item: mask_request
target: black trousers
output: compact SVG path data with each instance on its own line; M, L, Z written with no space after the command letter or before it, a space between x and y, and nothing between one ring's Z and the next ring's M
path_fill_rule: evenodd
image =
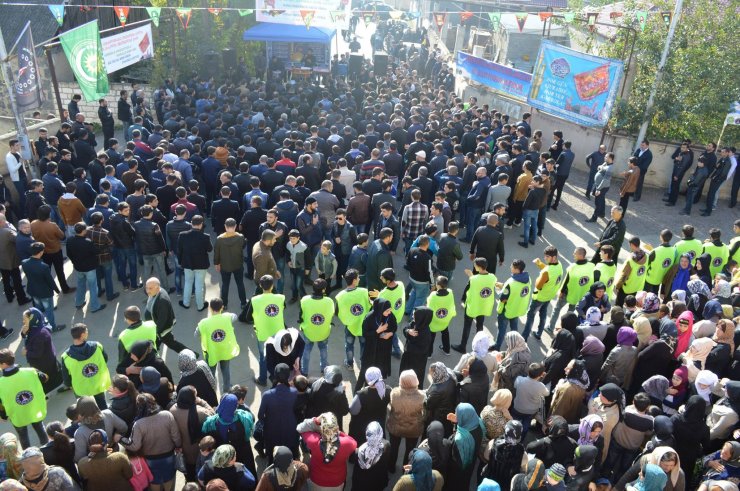
M465 314L464 319L463 330L461 339L460 344L465 351L468 339L473 321L474 319L476 323L476 331L478 332L482 330L485 316L481 315L474 318L472 318Z
M599 190L599 195L594 197L594 212L592 218L605 218L606 214L605 213L606 204L605 206L606 195L609 189L609 187Z
M626 193L620 197L619 205L622 209L623 210L623 214L627 214L626 213L630 198L631 197L633 193Z
M706 209L707 213L711 214L714 202L715 197L721 186L725 180L718 182L711 181L710 183L706 201Z
M43 262L50 266L53 266L62 292L66 293L71 289L67 283L64 271L64 257L61 250L51 254L44 253L42 257Z
M390 441L390 447L389 472L395 473L396 465L401 442L402 439L405 440L405 450L402 461L402 465L406 465L409 460L409 454L412 449L415 448L418 441L418 437L410 438L403 438L389 433Z
M173 334L171 331L166 334L157 338L157 350L159 351L162 344L166 345L167 347L176 352L179 353L184 350L189 348L175 339Z
M556 179L555 184L551 190L550 196L548 201L548 205L552 202L551 207L556 208L558 207L561 199L561 197L565 183L569 175L556 175ZM554 196L554 202L552 201Z
M441 332L442 344L442 348L445 352L449 354L450 350L450 342L449 327ZM430 358L433 354L436 336L437 332L431 332L431 339L428 354Z
M17 267L10 270L0 270L2 277L2 281L5 294L10 303L13 299L13 295L17 298L19 303L25 302L28 298L23 288L22 280L21 278L20 269Z
M647 172L647 168L644 169L640 168L640 176L639 176L637 185L636 190L634 193L634 197L635 201L639 201L641 198L642 191L644 183L644 180Z

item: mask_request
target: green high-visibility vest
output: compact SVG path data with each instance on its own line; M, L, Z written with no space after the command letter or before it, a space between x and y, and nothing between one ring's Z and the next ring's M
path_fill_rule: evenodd
M702 253L706 253L711 256L710 267L710 271L712 279L714 278L716 274L721 272L724 266L727 262L729 258L729 247L725 244L718 246L713 243L705 243L703 249Z
M370 309L370 303L367 289L359 287L351 290L345 289L336 295L337 308L340 321L344 324L353 336L362 336L362 324L366 315Z
M221 361L231 360L240 354L240 348L236 339L231 317L230 313L220 313L201 320L198 324L198 331L200 335L202 351L206 354L206 360L209 366L214 367Z
M379 294L378 298L386 299L391 303L391 307L398 323L401 323L405 310L405 288L403 282L399 281L396 281L397 285L395 289L384 288Z
M630 257L627 262L631 268L630 274L623 284L622 289L625 294L633 294L644 289L647 266L644 264L640 265Z
M480 316L490 316L493 312L495 301L495 285L497 281L495 274L489 272L485 274L479 274L471 276L469 280L469 287L467 292L465 301L466 315L473 318Z
M335 310L333 298L324 296L320 299L316 299L309 295L305 295L300 302L303 321L300 326L305 336L309 341L314 342L325 341L330 336L331 324Z
M123 344L124 349L128 352L130 352L130 348L135 342L143 340L151 341L154 346L157 338L156 325L151 319L150 321L145 321L139 326L133 329L128 328L121 332L118 337L119 341Z
M285 296L281 294L269 293L263 293L252 298L253 317L256 336L259 341L263 342L276 334L280 330L285 328L284 318L285 302Z
M614 263L610 264L603 262L599 262L595 267L595 271L600 271L599 281L604 283L606 285L606 289L605 293L607 296L607 298L611 298L613 294L616 272L617 267Z
M572 263L568 268L568 277L566 301L570 305L576 305L589 290L594 281L594 275L595 265L589 261L583 264Z
M740 240L740 236L736 236L730 240L728 249L730 250L734 247L735 243L739 241ZM739 265L740 263L740 248L738 248L733 255L731 259L735 260Z
M96 343L97 347L93 355L85 360L78 360L71 357L66 350L62 355L61 358L71 377L72 387L76 396L93 396L105 392L111 385L111 380L109 371L103 353L103 348L100 343Z
M509 296L505 302L499 301L497 311L500 315L502 312L507 319L512 319L520 317L526 314L528 310L531 298L531 280L525 283L514 280L514 278L510 278L503 284L503 290L509 287Z
M12 375L0 377L0 400L11 423L16 427L22 427L45 420L47 412L47 405L43 388L36 370L32 368L19 368L18 372Z
M448 289L448 294L444 296L440 296L437 291L432 292L427 299L427 305L433 312L433 317L430 326L430 332L439 332L447 329L450 323L457 314L453 290Z
M558 289L563 278L563 268L560 262L553 264L547 264L545 268L548 274L548 280L539 291L535 292L533 296L533 299L539 302L548 302L556 296Z
M652 285L661 285L665 275L674 263L676 251L675 247L660 245L653 250L654 258L648 265L646 277L646 282Z
M684 254L689 254L690 264L693 265L696 258L700 255L703 246L701 242L697 239L690 239L688 240L682 239L675 244L676 253L676 257L679 258Z

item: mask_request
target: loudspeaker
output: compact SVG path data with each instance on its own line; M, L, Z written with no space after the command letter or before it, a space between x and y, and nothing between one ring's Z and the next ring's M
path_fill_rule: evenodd
M348 71L349 76L356 76L360 73L362 65L364 62L364 56L360 55L351 54L349 58Z
M373 67L374 65L374 75L380 77L385 76L388 70L388 54L383 52L377 52L374 56Z
M222 55L223 65L225 70L235 70L237 67L237 60L236 51L230 48L226 48L222 50Z

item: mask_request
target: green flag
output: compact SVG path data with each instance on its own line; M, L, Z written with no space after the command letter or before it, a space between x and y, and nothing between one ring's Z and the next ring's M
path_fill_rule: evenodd
M85 100L89 102L96 101L109 93L109 85L104 62L102 47L97 20L95 20L61 34L59 38L69 63L72 68Z
M490 12L488 13L491 24L493 30L497 30L500 24L501 16L501 12Z
M246 16L250 15L253 11L253 9L238 9L238 12L240 16Z
M159 27L159 23L161 14L161 8L159 7L146 7L146 10L155 26Z

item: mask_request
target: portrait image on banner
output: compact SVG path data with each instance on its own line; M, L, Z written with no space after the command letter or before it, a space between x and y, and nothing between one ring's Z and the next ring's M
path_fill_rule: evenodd
M481 84L496 92L525 103L530 90L532 74L493 62L458 50L457 54L456 65L457 74L470 80Z
M153 58L154 52L151 24L145 24L145 25L132 29L127 30L118 34L106 37L101 40L107 73L112 73L143 60L149 59Z
M261 22L306 26L306 22L301 12L315 11L310 22L310 27L342 29L348 29L351 16L351 2L347 0L256 0L256 21Z
M29 23L24 30L18 43L17 52L18 67L15 78L15 95L19 112L24 112L36 109L42 105L42 91L31 28Z
M607 124L612 110L623 73L623 61L594 56L576 51L543 39L534 69L528 101L531 106L584 126L595 127L602 127Z

